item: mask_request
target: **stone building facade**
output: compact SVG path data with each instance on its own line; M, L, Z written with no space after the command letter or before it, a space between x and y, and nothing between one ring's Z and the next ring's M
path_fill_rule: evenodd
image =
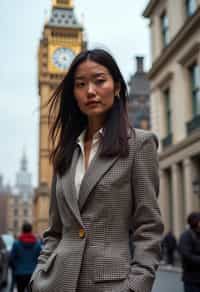
M6 233L8 229L7 224L7 219L8 201L8 195L10 190L9 187L8 187L4 185L3 177L0 173L0 234Z
M22 195L10 194L7 197L7 232L11 232L14 236L18 236L21 231L22 223L27 222L32 223L33 219L32 208L33 207L32 200L32 196L28 199L24 200L24 198Z
M22 158L20 162L20 167L16 174L16 180L15 187L11 188L7 195L7 212L6 210L7 218L7 232L9 232L16 236L21 232L22 223L26 222L33 223L33 188L31 182L31 174L28 169L28 164L27 159L25 153L23 153Z
M130 78L129 83L128 81L129 95L128 106L127 106L130 123L136 128L138 128L148 130L150 127L150 113L149 109L150 105L149 106L150 90L150 83L147 77L147 74L144 69L144 57L140 56L135 57L136 63L136 71Z
M143 13L144 17L149 18L150 22L152 67L148 73L151 86L151 118L152 130L157 133L161 141L160 146L160 204L165 224L166 230L173 230L178 237L185 227L187 215L191 212L196 210L200 210L200 0L150 0Z

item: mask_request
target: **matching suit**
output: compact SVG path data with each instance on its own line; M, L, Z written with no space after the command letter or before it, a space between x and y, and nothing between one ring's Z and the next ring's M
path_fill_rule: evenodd
M86 172L81 184L78 201L74 181L76 165L80 150L78 144L74 152L70 169L61 177L57 175L53 178L48 229L44 234L45 244L39 258L37 267L31 279L30 286L33 292L125 292L129 291L142 292L151 292L156 270L160 259L160 245L163 229L157 198L159 191L159 185L157 151L158 142L156 136L150 132L134 129L129 135L128 141L129 145L129 155L125 158L116 157L108 158L101 158L98 151ZM129 229L134 231L133 241L134 249L134 257L130 256L129 239Z

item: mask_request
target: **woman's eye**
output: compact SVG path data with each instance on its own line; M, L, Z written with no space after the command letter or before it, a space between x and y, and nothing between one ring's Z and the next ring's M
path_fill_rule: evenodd
M106 80L104 79L97 79L95 83L99 85L103 84Z
M85 86L85 83L83 82L78 82L74 85L78 88L81 88Z

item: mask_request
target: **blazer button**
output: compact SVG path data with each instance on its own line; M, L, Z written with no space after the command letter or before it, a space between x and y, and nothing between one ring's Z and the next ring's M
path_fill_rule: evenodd
M80 238L84 238L85 236L85 230L82 228L79 229L79 234Z

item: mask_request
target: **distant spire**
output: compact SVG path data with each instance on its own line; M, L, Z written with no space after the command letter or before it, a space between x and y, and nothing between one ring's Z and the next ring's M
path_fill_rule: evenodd
M25 152L25 150L24 150L22 155L21 164L21 170L23 171L27 171L27 160Z

